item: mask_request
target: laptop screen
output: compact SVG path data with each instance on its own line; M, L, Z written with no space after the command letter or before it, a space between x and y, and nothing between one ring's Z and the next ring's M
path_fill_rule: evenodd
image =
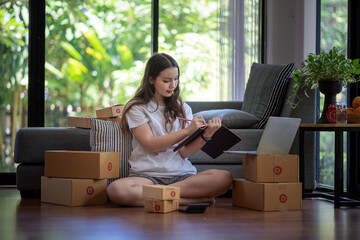
M288 154L292 145L300 124L301 120L300 118L273 117L270 117L266 125L258 146L256 153L259 154Z

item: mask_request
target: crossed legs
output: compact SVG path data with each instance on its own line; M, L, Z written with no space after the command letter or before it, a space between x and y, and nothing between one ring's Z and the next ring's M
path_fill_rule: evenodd
M210 169L196 174L185 179L185 180L168 185L173 186L180 187L180 205L187 205L192 203L205 202L214 203L214 198L226 192L231 185L233 180L231 174L224 170ZM149 179L138 177L129 177L127 178L119 179L113 182L109 185L107 190L110 200L121 205L132 206L144 206L144 200L142 196L142 185L153 185L154 183Z

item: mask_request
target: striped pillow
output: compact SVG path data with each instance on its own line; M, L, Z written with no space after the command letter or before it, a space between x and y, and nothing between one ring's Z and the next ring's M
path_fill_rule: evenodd
M279 116L285 97L289 81L289 78L294 68L294 63L277 65L253 63L251 70L249 79L246 86L242 108L243 111L250 113L261 119L260 122L255 126L258 128L263 128L270 116Z
M129 174L129 170L130 166L128 160L130 157L132 150L132 134L127 132L128 133L123 133L120 126L119 122L111 121L107 121L96 119L90 119L90 145L92 151L109 152L120 152L120 178L112 178L108 180L108 184L117 179L127 177Z

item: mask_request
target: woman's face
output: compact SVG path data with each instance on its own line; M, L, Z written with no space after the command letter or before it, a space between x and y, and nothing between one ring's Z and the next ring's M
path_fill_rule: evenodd
M150 80L150 84L153 84L155 89L155 98L162 103L163 103L163 99L166 97L170 97L171 96L178 85L178 68L174 67L172 67L164 70L157 76L155 80L154 81L151 77Z

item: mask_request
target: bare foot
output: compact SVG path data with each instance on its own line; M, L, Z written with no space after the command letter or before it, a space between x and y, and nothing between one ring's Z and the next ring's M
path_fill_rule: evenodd
M216 200L213 196L211 199L210 206L214 206L216 202Z

